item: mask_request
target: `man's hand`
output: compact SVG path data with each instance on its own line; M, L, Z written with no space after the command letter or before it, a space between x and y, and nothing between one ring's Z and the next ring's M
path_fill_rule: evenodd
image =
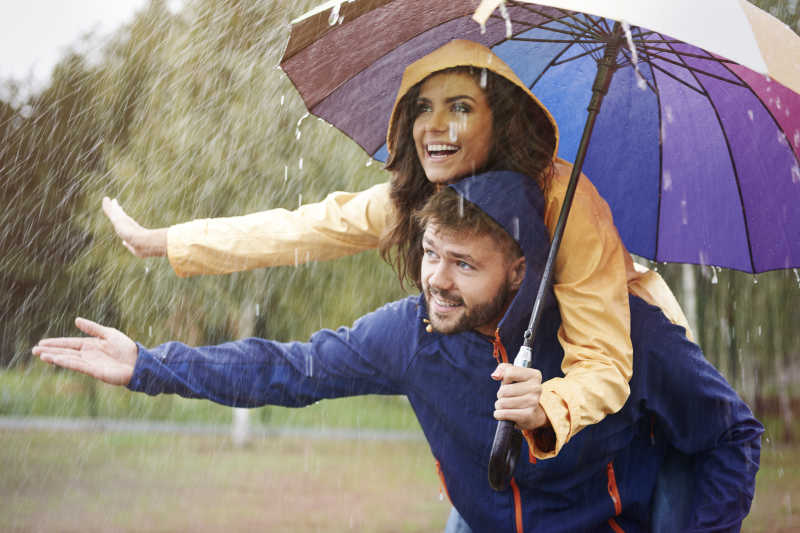
M544 426L547 422L547 418L539 403L542 379L541 372L535 369L515 366L507 363L501 363L491 375L493 379L502 382L497 394L498 399L495 404L494 418L498 420L508 420L515 423L521 430L531 430Z
M140 258L163 256L167 254L167 228L153 229L148 229L141 226L122 209L116 199L112 200L105 196L102 201L102 209L111 222L116 232L123 242L124 246L136 256Z
M33 354L40 357L41 361L83 373L113 385L127 385L130 381L138 355L138 348L131 339L119 331L82 318L76 318L75 325L90 337L53 338L41 340L32 350Z

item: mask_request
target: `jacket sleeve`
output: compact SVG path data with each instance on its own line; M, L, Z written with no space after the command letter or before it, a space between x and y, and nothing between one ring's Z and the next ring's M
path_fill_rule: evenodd
M696 532L739 531L742 521L749 511L755 488L755 478L759 466L762 426L724 378L704 357L699 347L686 338L682 329L661 318L648 321L660 329L634 327L634 342L637 347L637 357L647 357L646 368L637 363L633 379L638 390L647 390L643 408L655 416L655 423L671 446L689 457L691 486L683 497L691 500L689 524L681 530ZM654 308L650 308L649 314L659 313ZM639 351L644 345L648 349Z
M543 383L540 403L555 433L555 447L551 450L542 450L529 438L536 458L548 458L556 455L564 444L582 428L600 421L608 414L616 412L623 406L629 395L629 381L632 371L632 352L626 266L627 253L615 228L609 208L586 178L581 176L556 261L554 289L562 319L558 337L564 351L562 366L565 377L552 379ZM569 165L558 164L557 173L546 195L545 221L552 235L559 215L570 171Z
M310 404L320 399L367 394L400 394L404 392L404 378L408 355L396 349L398 339L404 334L397 326L409 322L398 319L394 304L390 304L359 319L352 328L318 331L305 343L295 342L283 343L257 338L250 338L214 346L193 348L181 343L171 342L149 349L140 346L133 376L127 388L152 395L172 393L191 398L204 398L222 404L240 407L254 407L267 404L297 407Z
M377 247L379 238L385 227L391 210L388 183L383 183L358 193L335 192L329 195L321 202L302 206L294 211L275 209L243 216L211 219L202 219L170 227L167 236L167 252L170 263L178 276L183 277L199 274L221 274L264 267L294 265L314 260L325 260L352 254Z

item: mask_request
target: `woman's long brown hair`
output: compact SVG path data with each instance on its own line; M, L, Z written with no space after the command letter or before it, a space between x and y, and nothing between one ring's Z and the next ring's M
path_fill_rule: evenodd
M379 249L382 257L395 268L400 282L411 281L420 289L421 244L422 232L413 218L413 213L421 208L437 187L428 180L417 156L412 134L414 122L417 116L417 101L422 81L408 91L398 104L395 126L392 130L392 144L395 148L389 157L385 168L391 172L390 195L394 211L394 220L380 240ZM554 171L553 154L555 147L555 136L552 125L542 110L526 93L503 77L487 71L484 90L492 113L493 127L492 144L488 161L484 168L476 169L476 174L492 170L509 170L532 176L545 193ZM480 85L481 69L470 67L456 67L431 73L431 76L449 72L466 72Z

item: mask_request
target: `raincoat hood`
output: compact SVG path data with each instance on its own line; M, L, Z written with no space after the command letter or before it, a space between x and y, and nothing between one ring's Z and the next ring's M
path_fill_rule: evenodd
M451 41L427 55L412 63L405 69L392 112L387 133L387 147L389 154L393 153L394 146L391 140L391 134L396 126L398 104L410 89L432 74L444 70L456 67L469 66L488 70L507 80L521 89L543 112L552 128L554 152L551 157L555 158L558 151L559 134L556 122L549 111L533 94L526 85L518 77L509 66L488 48L478 43L467 40L456 39Z
M549 232L544 222L544 200L542 192L536 182L523 174L511 171L491 171L463 179L449 186L465 199L476 205L502 227L519 244L526 261L525 277L509 307L498 326L496 336L510 356L516 353L523 341L523 333L527 327L546 261L550 242ZM543 304L545 310L555 307L555 298L550 289Z

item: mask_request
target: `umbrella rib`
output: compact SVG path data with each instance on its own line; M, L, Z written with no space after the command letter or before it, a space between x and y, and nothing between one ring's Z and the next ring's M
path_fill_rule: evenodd
M514 4L527 11L540 16L548 20L548 22L559 22L572 29L578 32L585 32L591 30L593 26L580 19L572 12L561 9L556 10L563 15L560 17L554 17L530 5ZM553 31L557 31L552 28L546 27L546 29ZM538 25L534 27L544 27L544 25ZM569 22L564 19L568 19L575 22Z
M679 83L703 96L708 97L709 95L703 90L693 86L665 69L654 63L650 62L651 67L659 71L668 76Z
M739 174L731 146L718 109L715 103L701 81L697 76L695 70L690 68L684 64L689 70L691 74L706 93L708 102L716 117L724 140L733 172L739 198L746 238L747 248L752 272L756 272L751 243L752 241L743 196L740 183ZM678 51L674 52L680 57Z
M658 181L658 193L656 219L655 234L655 245L653 257L654 262L658 259L659 255L660 235L660 226L663 183L663 128L659 126L659 143L658 148L659 158ZM661 102L660 93L658 89L658 82L654 72L653 74L653 83L655 87L654 92L657 100L658 118L657 124L662 125L661 108ZM655 66L651 63L649 63L652 69Z
M746 85L740 82L734 81L706 71L701 69L690 66L685 63L667 58L659 55L654 58L655 59L679 66L695 74L701 74L707 76L735 85L744 87ZM675 51L674 54L680 57L680 52Z
M684 57L691 57L716 62L720 64L736 64L736 62L732 60L705 55L686 52L680 52L679 54ZM647 52L656 57L661 57L658 53L674 54L676 53L668 49L648 46L637 42L637 49L646 50ZM647 41L648 43L655 41ZM669 44L676 43L674 41Z
M603 46L599 46L585 51L584 52L574 56L572 56L563 60L555 61L551 63L551 66L558 66L580 58L584 57L600 50L604 47Z
M554 43L577 44L594 44L605 45L607 42L600 40L582 40L574 39L576 40L562 39L544 39L524 37L513 37L512 40L524 42L533 42Z

